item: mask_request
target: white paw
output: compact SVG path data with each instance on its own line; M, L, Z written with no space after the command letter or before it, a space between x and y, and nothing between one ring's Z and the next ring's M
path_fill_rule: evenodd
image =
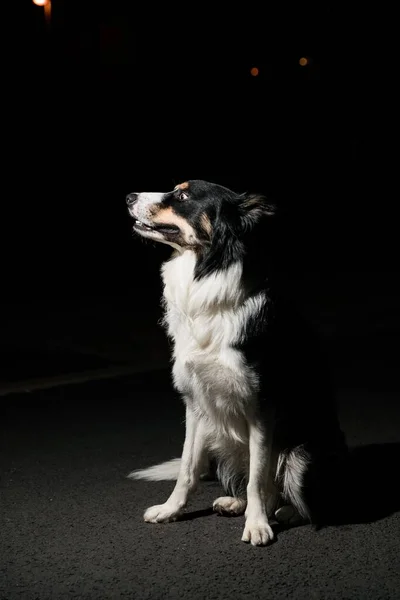
M265 546L274 539L274 535L272 530L265 515L253 518L251 517L247 518L242 538L243 542L250 543L255 546Z
M245 499L226 496L224 497L220 497L215 500L213 504L213 510L218 513L222 515L242 515L246 508L246 501Z
M182 514L182 510L177 507L166 502L166 503L159 505L152 506L147 509L144 514L144 521L151 523L165 523L174 521Z

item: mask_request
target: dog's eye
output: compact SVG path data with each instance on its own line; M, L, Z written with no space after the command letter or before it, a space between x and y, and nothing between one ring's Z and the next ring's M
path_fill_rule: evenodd
M181 192L178 197L179 199L179 200L183 201L187 199L190 196L185 192Z

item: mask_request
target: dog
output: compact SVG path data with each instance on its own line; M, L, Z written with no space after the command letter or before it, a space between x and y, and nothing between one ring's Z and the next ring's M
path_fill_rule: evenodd
M239 194L219 185L201 180L189 180L164 193L132 193L127 196L128 211L134 220L133 230L137 235L171 246L173 250L172 257L162 265L164 324L173 343L173 381L185 404L185 439L181 458L131 473L129 478L151 480L177 480L172 493L163 504L152 506L145 511L144 520L149 523L165 523L179 519L200 479L214 460L217 475L226 495L216 499L212 507L217 513L228 515L246 515L242 541L263 547L274 539L272 519L287 525L318 521L324 499L324 488L335 472L333 467L346 450L346 443L335 410L333 394L320 349L307 328L280 294L274 281L278 281L270 258L276 208L263 196L255 194Z

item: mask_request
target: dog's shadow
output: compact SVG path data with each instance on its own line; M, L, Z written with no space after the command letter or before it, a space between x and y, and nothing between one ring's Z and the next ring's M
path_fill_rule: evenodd
M216 514L212 507L208 507L208 508L187 512L183 514L179 517L179 521L190 521L195 519L214 515Z
M369 523L385 518L396 512L400 511L400 490L397 483L400 460L400 443L389 443L385 444L373 444L349 449L348 456L334 477L331 477L321 484L318 505L318 515L315 521L317 528L332 526ZM179 520L191 520L202 517L215 515L211 507L201 510L185 513ZM277 525L277 531L283 526Z
M373 444L349 449L348 456L335 476L329 483L324 485L321 511L319 511L318 526L343 525L369 523L385 518L396 512L400 511L400 491L396 475L399 471L400 459L400 443L388 443L384 444Z

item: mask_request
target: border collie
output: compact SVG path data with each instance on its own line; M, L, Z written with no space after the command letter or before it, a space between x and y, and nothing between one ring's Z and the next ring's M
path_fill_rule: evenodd
M213 507L216 512L227 515L246 515L242 541L264 546L275 537L270 524L271 517L282 523L317 522L324 499L322 483L331 478L332 465L346 447L332 401L332 394L319 349L307 329L280 297L274 285L274 271L271 264L269 242L273 239L274 207L261 195L238 194L221 186L200 180L190 180L165 193L132 193L127 196L128 211L134 220L133 230L139 235L171 246L174 254L162 265L164 322L173 344L173 382L184 400L186 411L186 434L181 458L131 473L133 479L160 480L176 479L176 484L167 501L145 510L144 521L151 523L166 523L179 518L199 480L213 460L216 467L216 474L226 495L215 500Z

